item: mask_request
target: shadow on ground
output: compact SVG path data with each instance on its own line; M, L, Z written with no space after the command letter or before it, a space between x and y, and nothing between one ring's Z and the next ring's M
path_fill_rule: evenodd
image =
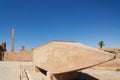
M100 80L86 73L79 72L78 77L79 75L79 79L77 80Z

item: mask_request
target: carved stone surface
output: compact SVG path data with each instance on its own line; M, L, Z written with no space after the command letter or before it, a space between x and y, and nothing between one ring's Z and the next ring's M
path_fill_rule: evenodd
M102 63L114 58L114 54L106 53L100 50L92 48L76 42L66 42L55 41L51 42L41 47L34 50L33 53L33 61L35 65L53 74L63 73L66 72L73 71L86 68Z

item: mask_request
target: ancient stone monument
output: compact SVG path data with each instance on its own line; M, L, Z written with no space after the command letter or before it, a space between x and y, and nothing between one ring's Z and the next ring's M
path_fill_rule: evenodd
M1 46L0 44L0 60L3 60L4 58L4 52L7 51L6 48L6 42L3 42Z
M11 48L11 52L14 51L14 29L12 29L12 37Z
M33 62L41 71L41 69L45 72L46 72L47 77L46 75L47 80L80 80L78 76L77 76L79 72L77 71L84 69L89 68L96 65L103 63L110 60L114 58L114 54L112 54L96 49L92 48L77 42L70 42L58 41L54 41L47 44L42 46L43 47L36 48L33 52Z
M25 47L23 46L21 46L20 51L25 51Z

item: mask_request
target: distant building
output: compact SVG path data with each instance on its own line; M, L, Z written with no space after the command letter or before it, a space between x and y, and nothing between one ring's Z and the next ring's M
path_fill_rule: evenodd
M20 51L25 51L25 47L23 46L21 46Z

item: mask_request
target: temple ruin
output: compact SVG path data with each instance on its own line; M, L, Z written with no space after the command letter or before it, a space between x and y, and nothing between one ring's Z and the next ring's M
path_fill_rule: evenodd
M7 51L6 46L6 42L2 42L2 44L0 46L0 61L4 60L4 52Z
M112 48L96 49L85 45L78 42L68 41L52 41L44 45L37 48L34 48L30 50L26 51L24 46L21 46L19 53L14 50L14 29L12 29L11 46L11 51L9 52L7 52L6 47L6 42L3 42L0 46L0 60L3 60L0 62L0 66L6 70L4 71L9 71L6 74L9 72L10 75L8 78L1 78L0 76L0 79L9 80L12 75L12 80L56 80L119 80L120 78L118 75L120 75L120 72L116 72L119 71L120 71L120 66L119 68L120 62L120 49L116 48ZM111 72L110 70L115 71L111 73L109 72ZM110 75L114 74L113 75L115 76L108 76ZM100 73L105 73L103 74L98 74ZM10 74L11 73L13 73L14 71L14 74ZM14 75L15 74L16 77L14 77ZM8 64L9 66L9 67L7 66ZM3 66L4 64L4 68ZM107 79L106 77L107 75ZM117 75L117 79L116 77Z

